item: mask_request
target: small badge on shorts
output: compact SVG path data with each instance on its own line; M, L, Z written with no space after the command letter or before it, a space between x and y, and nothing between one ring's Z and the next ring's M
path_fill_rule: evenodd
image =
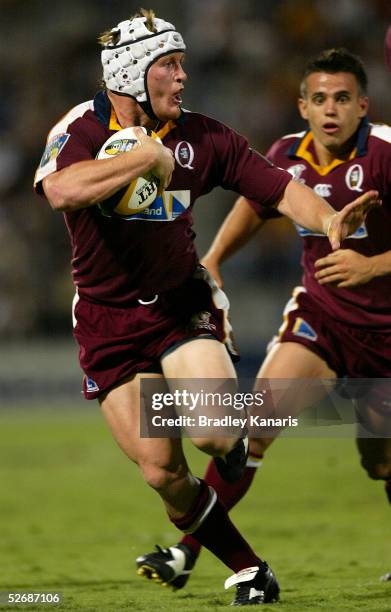
M91 378L90 377L86 377L85 381L86 385L86 391L89 392L94 392L99 391L99 387L95 381Z
M312 341L316 341L318 337L315 331L305 320L301 318L297 318L294 325L292 332L296 335L305 338Z

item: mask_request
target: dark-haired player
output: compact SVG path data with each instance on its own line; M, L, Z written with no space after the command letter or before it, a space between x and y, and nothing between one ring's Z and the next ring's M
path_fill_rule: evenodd
M216 120L181 109L182 94L187 76L183 67L185 44L173 25L157 17L149 10L138 15L121 23L101 37L104 87L94 98L75 107L51 130L36 178L36 191L45 195L54 209L64 213L73 248L72 267L76 293L74 308L74 334L80 346L80 362L85 374L84 392L87 399L98 398L115 440L130 459L138 464L147 483L157 491L163 501L170 520L182 531L190 533L236 573L227 583L237 587L236 605L272 602L278 598L279 587L270 569L240 535L211 487L190 473L178 438L140 438L140 379L148 377L165 378L172 387L175 378L235 380L235 372L225 342L228 338L223 295L214 289L205 269L200 267L193 240L191 209L196 199L218 185L238 192L264 206L274 208L315 232L327 233L333 248L362 222L368 208L377 203L375 191L361 196L338 214L309 189L291 180L290 174L274 166L249 148L246 139ZM160 196L150 208L128 219L103 216L97 204L149 170L160 179ZM155 130L163 141L162 145L140 132L140 146L113 159L94 159L106 139L118 129L130 126L143 126ZM237 455L244 457L245 441L209 435L193 441L204 451L220 459L219 469L229 478ZM169 583L187 568L184 554L175 550L159 579ZM157 579L152 557L139 562L141 573Z
M285 309L283 324L270 345L267 356L258 373L260 385L263 379L321 379L334 380L338 377L349 377L353 382L351 389L355 388L354 379L391 378L391 128L382 124L369 124L368 119L367 77L361 60L344 49L329 49L309 62L305 70L300 90L299 111L310 127L305 131L285 136L273 144L267 155L275 164L291 173L296 182L310 186L316 192L325 196L337 211L352 194L375 188L381 194L383 206L370 212L365 222L343 242L342 248L332 251L324 236L299 224L296 229L303 240L303 281L301 287L296 287ZM371 478L385 481L386 493L391 504L391 416L389 400L389 386L376 381L363 397L355 400L358 418L357 444L363 466ZM220 264L244 244L271 218L280 217L278 210L265 207L241 197L225 220L203 262L221 287ZM204 478L216 491L227 509L232 508L243 496L250 486L259 460L275 437L250 439L250 457L244 475L238 482L231 484L224 482L211 462ZM180 543L193 563L200 548L199 543L188 535ZM291 393L288 408L290 414L296 414L308 405L299 393ZM316 390L318 400L326 386L319 385ZM177 577L182 587L188 576Z
M344 241L340 249L332 251L324 236L299 224L296 229L303 240L303 286L295 288L284 312L284 322L269 347L268 354L258 373L259 382L265 379L335 379L346 376L352 379L391 378L391 128L382 124L369 124L368 119L367 77L361 60L344 49L329 49L307 63L300 89L299 110L310 126L306 131L285 136L273 144L267 155L275 164L291 173L296 182L307 185L327 198L337 211L352 194L376 188L382 196L383 206L370 212L365 222ZM355 400L358 418L357 444L363 466L370 477L385 481L386 494L391 504L391 416L389 402L389 386L377 380L364 397ZM269 219L280 217L279 211L240 197L221 227L203 262L221 287L220 264L252 237ZM250 439L250 455L245 472L240 480L231 484L222 480L213 463L209 464L205 479L215 490L227 509L231 509L248 490L263 454L276 435L265 438ZM200 549L199 542L186 535L179 544L194 564ZM294 384L287 408L290 414L296 414L307 405ZM188 578L188 574L177 577L177 588L183 587ZM315 388L317 399L321 399L323 384ZM382 579L391 580L391 574L386 574Z

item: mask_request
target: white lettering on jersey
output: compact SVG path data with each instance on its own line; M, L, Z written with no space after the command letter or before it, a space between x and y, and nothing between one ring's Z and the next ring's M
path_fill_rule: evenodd
M348 188L354 191L361 192L364 190L361 188L364 178L364 172L362 166L359 164L355 164L349 168L346 174L345 179L346 184Z
M332 185L330 184L325 184L319 183L314 186L313 189L315 193L324 198L331 196L332 189Z

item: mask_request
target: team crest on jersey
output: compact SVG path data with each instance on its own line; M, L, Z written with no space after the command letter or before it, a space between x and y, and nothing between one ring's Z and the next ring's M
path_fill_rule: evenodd
M301 318L297 318L294 325L292 332L296 335L305 338L312 341L316 341L318 337L315 331L305 320Z
M189 142L185 141L180 141L177 145L174 152L175 158L177 162L181 167L191 169L195 168L191 165L194 159L194 150L192 146Z
M41 159L39 167L41 168L51 161L57 157L65 145L69 138L70 134L66 133L61 133L63 134L58 134L48 141L45 150Z
M191 322L191 329L205 329L211 331L216 329L216 325L210 323L211 313L207 311L202 311L192 316Z
M362 185L364 178L364 172L362 166L359 164L355 164L349 168L346 174L345 178L346 184L348 188L354 191L363 192Z
M306 170L306 166L303 164L295 164L287 169L287 171L291 174L294 179L295 180L301 182L306 182L301 178L301 174Z

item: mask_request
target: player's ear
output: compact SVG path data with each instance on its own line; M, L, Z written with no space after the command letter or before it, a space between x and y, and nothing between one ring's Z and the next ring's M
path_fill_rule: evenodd
M298 107L301 117L306 120L308 119L307 102L306 98L300 97L298 99Z
M359 117L363 117L367 115L369 107L369 98L366 96L360 96L359 99L359 104L360 108L359 113Z

